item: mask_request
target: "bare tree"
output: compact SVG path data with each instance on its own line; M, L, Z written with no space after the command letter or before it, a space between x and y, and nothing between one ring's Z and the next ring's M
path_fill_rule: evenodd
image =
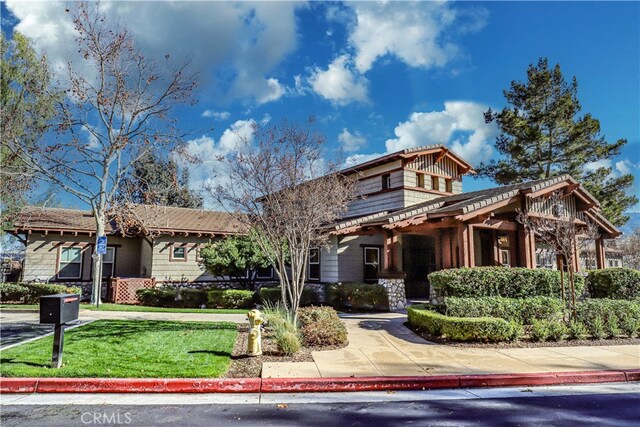
M254 129L255 145L245 138L236 154L221 159L224 165L222 179L225 184L207 190L222 205L226 207L251 230L251 234L276 270L281 287L283 304L295 322L306 278L309 252L310 247L326 245L330 231L327 226L344 214L355 193L355 179L338 174L338 162L326 162L323 156L324 137L313 130L313 118L303 127L285 121L282 125L261 128L256 125Z
M623 266L638 270L640 270L640 227L636 226L631 234L623 238L619 243L619 248L623 254Z
M97 236L104 236L109 209L113 208L114 197L124 175L152 147L173 151L180 146L182 139L170 114L177 105L192 102L192 93L196 83L196 75L186 73L186 62L176 68L171 65L167 54L163 64L147 58L136 47L133 38L126 28L111 20L99 3L73 3L73 9L68 11L76 31L77 51L82 60L68 62L66 83L60 83L66 96L57 102L58 121L49 135L37 144L27 146L8 142L9 149L32 171L41 179L52 183L90 205L96 222ZM97 303L101 281L101 257L94 253L92 303Z
M559 257L559 267L561 274L561 291L564 305L569 308L571 318L576 319L575 269L576 257L582 250L594 242L599 236L596 224L587 217L579 218L572 212L565 212L563 208L563 192L554 192L549 197L548 202L554 211L552 216L534 212L519 211L517 218L528 230L532 230L538 239L549 246ZM564 282L564 265L565 261L569 279L569 292L570 300L568 300Z

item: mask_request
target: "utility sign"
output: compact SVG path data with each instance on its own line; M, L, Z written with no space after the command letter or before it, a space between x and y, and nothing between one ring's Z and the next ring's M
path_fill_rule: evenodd
M100 255L102 255L106 254L107 250L107 237L105 236L99 236L97 237L96 248L96 253Z

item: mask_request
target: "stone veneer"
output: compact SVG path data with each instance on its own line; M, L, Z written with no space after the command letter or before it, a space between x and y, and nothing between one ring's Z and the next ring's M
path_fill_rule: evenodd
M407 304L406 297L404 279L402 278L379 278L378 283L384 287L387 292L388 297L389 301L389 308L391 311L405 309Z

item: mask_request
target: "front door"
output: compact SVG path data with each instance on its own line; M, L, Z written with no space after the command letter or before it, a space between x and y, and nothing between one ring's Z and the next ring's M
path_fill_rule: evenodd
M406 234L402 236L403 258L403 270L406 274L405 279L405 290L408 298L429 298L429 292L428 274L435 270L435 238L428 236Z

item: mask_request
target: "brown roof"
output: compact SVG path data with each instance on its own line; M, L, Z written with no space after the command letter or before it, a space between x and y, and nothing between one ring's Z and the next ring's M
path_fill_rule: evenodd
M144 225L148 230L160 233L181 232L212 234L242 234L243 225L231 215L225 212L165 206L136 205L132 208L133 213ZM55 208L25 207L14 222L15 231L37 230L46 231L63 231L89 233L95 233L96 225L92 212L83 210ZM106 228L108 234L114 234L119 232L115 221L110 221Z
M440 197L391 212L368 214L364 216L341 221L335 225L335 230L339 233L347 232L354 227L363 227L377 225L391 224L408 219L427 216L434 217L464 215L514 197L521 193L530 193L545 189L560 183L565 182L573 184L578 184L570 175L565 175L476 191ZM597 210L593 209L589 211L608 232L619 235L619 230L612 224ZM580 186L579 190L585 198L591 201L597 207L599 202Z

